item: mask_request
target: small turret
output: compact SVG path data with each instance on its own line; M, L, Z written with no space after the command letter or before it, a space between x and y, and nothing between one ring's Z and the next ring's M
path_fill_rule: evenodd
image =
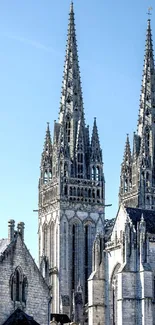
M50 131L49 127L49 123L47 123L47 127L45 139L43 152L42 154L41 165L40 170L41 168L41 176L40 180L41 184L45 184L51 181L52 177L52 145Z
M131 191L132 185L132 159L131 154L130 143L128 133L127 136L125 146L123 161L121 167L120 187L120 191L119 193L120 199L120 203L122 199L122 197Z
M94 118L94 122L92 134L91 143L90 163L91 174L91 178L92 180L96 180L98 181L102 180L103 166L102 155L102 151L100 145L99 139L97 126L96 122L96 118Z

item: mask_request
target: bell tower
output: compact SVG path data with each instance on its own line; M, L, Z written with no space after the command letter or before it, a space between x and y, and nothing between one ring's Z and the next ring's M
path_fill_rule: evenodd
M59 116L58 121L55 121L53 139L51 139L49 124L47 126L45 141L41 162L41 170L39 182L39 214L38 218L39 226L39 257L40 263L44 259L49 270L49 278L52 294L52 313L67 313L70 318L82 324L83 318L83 308L88 300L88 295L87 280L92 270L92 249L93 243L96 233L103 231L105 197L102 153L99 140L96 119L94 121L92 136L90 142L89 129L85 122L82 91L79 66L76 36L73 3L71 3L69 17L67 44L66 51Z

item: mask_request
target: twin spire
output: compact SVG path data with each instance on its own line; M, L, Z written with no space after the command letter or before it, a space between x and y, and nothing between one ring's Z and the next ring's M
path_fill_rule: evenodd
M127 136L127 141L125 147L125 153L122 165L120 189L119 193L120 203L123 202L126 206L144 208L151 209L155 209L155 173L154 169L155 157L155 72L153 50L152 36L150 19L148 19L147 27L145 51L142 84L140 99L139 116L138 118L137 133L134 133L133 142L133 151L131 156L130 149L129 139ZM125 161L130 167L130 176L129 173ZM129 182L130 177L130 186L128 186Z

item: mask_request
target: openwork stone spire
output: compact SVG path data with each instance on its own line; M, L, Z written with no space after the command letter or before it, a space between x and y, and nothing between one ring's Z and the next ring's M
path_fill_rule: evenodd
M91 145L91 162L95 162L102 163L102 151L100 147L100 143L99 139L97 126L96 122L96 118L94 118L94 122L92 134Z
M78 56L77 44L76 37L76 33L74 17L73 2L71 2L69 17L68 32L68 37L67 41L65 61L64 70L62 90L62 93L60 105L60 109L59 122L62 123L66 117L68 115L73 114L77 121L82 118L83 118L83 104L80 74Z
M152 36L150 22L150 18L148 21L147 32L145 50L144 65L143 74L142 87L140 99L139 119L138 122L138 132L137 132L139 136L143 137L145 131L145 127L146 125L151 126L153 122L152 117L155 117L154 115L155 111L155 76L154 64L153 49Z
M52 177L52 145L50 132L49 123L47 123L47 126L45 138L44 147L41 160L41 168L40 166L41 172L41 176L40 180L42 184L44 184L50 181Z
M121 179L121 183L119 195L120 199L120 203L123 202L127 206L139 207L140 208L155 209L155 140L155 73L153 51L153 47L150 18L148 20L146 40L144 62L143 74L142 83L142 88L140 98L140 103L137 133L134 133L133 146L133 153L130 159L130 177L131 179L130 186L128 186L128 180L126 176L127 171L129 173L128 167L122 164ZM128 146L127 143L126 150Z
M132 184L132 161L130 145L129 139L129 135L127 133L127 136L125 146L123 161L121 167L121 178L120 191L120 195L129 191L130 191Z

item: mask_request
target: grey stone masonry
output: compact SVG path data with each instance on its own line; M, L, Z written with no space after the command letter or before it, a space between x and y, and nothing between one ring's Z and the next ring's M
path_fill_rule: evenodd
M23 223L19 223L22 225L22 233L20 227L18 227L18 231L14 232L14 237L11 230L11 236L9 235L9 239L0 241L1 242L5 242L5 248L3 244L3 249L0 250L0 324L2 324L18 307L31 316L41 325L48 325L48 311L49 293L49 289L42 276L35 262L25 244L23 240L24 233ZM9 223L9 233L10 235L10 221ZM10 241L10 237L13 239ZM14 225L14 222L11 223Z
M41 172L39 182L39 255L40 265L42 269L44 259L49 266L49 283L51 287L52 298L52 310L56 313L66 313L74 320L83 323L83 307L88 301L88 288L87 281L92 269L92 248L94 239L97 231L103 231L105 196L102 151L100 145L96 120L95 117L91 139L89 135L89 128L85 123L82 91L78 56L73 5L71 2L69 18L68 33L60 107L58 122L54 122L54 133L52 141L48 123L46 134L44 147L41 160ZM81 292L78 291L79 283L81 287Z
M127 139L123 161L121 168L120 186L119 195L119 203L123 203L129 207L137 207L149 209L155 209L155 138L155 72L153 52L153 44L152 40L150 18L148 21L146 42L143 74L139 113L137 131L133 137L133 147L132 154L131 154L129 139L127 135Z

